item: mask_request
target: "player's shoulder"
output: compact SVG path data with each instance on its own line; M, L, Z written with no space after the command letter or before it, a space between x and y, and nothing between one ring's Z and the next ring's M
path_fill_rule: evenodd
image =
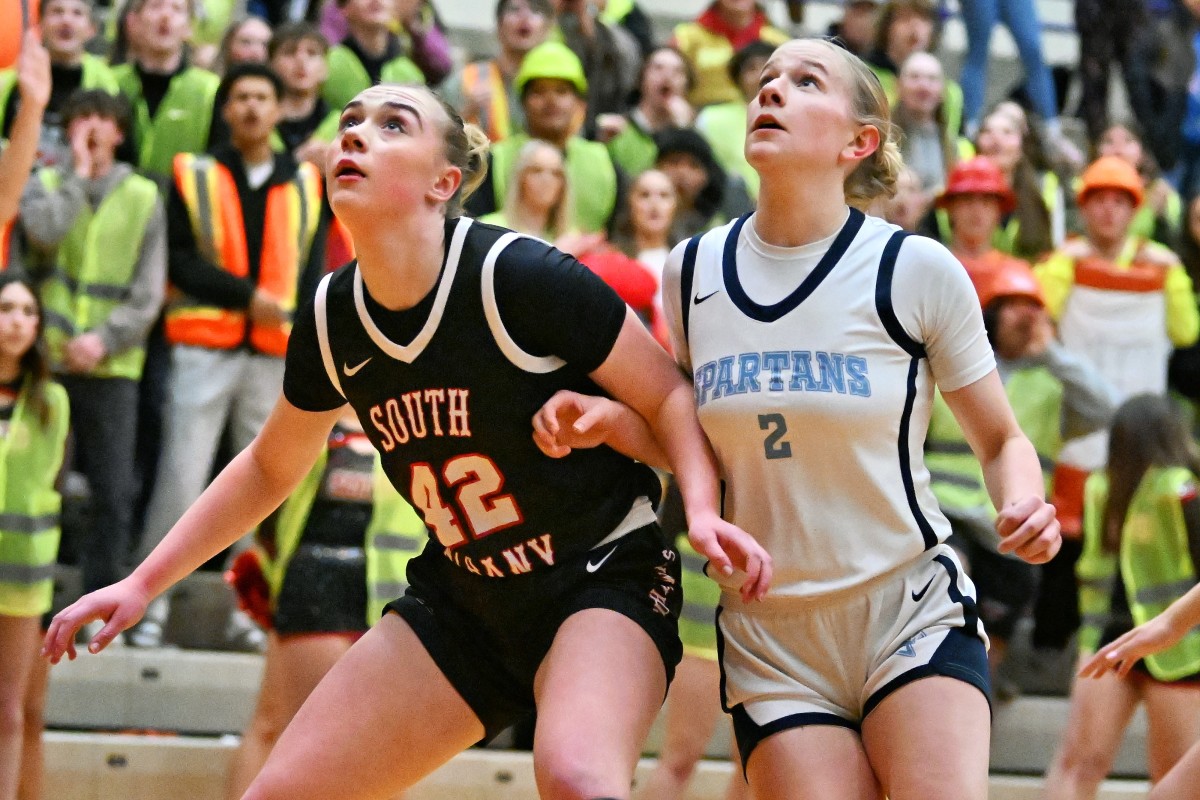
M536 270L559 261L567 256L548 242L533 236L516 232L503 226L465 218L458 224L468 224L469 228L464 236L460 265L481 265L490 258L494 258L495 269L499 271L522 270Z

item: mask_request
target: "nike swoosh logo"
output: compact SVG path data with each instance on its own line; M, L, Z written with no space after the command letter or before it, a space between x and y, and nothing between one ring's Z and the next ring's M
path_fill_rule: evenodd
M586 571L589 573L594 573L610 558L619 545L616 545L602 558L599 561L594 563L590 560L586 563Z
M350 367L344 361L343 366L344 375L347 377L351 377L358 373L362 369L371 361L373 357L369 357L354 367Z
M721 292L719 289L701 297L697 297L694 302L695 305L698 305L703 302Z
M911 594L913 601L919 602L925 595L931 586L934 579L930 578L926 585L918 592L914 590Z

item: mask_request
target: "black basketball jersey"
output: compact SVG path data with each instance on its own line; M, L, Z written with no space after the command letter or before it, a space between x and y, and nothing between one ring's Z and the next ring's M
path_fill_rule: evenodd
M451 563L476 575L497 579L537 571L590 548L621 526L641 498L656 498L658 481L648 468L606 447L578 450L563 459L546 458L532 441L532 416L556 391L567 389L589 394L604 394L588 376L610 353L625 317L625 304L587 268L543 242L464 218L446 221L446 257L437 284L423 301L409 311L389 312L369 297L355 262L324 278L313 305L298 317L289 345L284 388L288 400L302 410L329 410L349 400L378 451L391 482L419 512Z

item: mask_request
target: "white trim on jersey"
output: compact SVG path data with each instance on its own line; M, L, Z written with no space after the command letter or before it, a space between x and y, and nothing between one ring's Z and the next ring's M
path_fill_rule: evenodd
M473 220L461 216L456 225L447 256L444 271L439 283L431 312L422 329L408 345L400 345L393 342L379 329L371 318L365 303L363 282L359 266L355 267L353 291L355 306L361 323L374 344L387 355L396 360L411 363L423 352L439 326L456 273L467 233Z
M495 266L501 252L510 244L523 235L514 232L510 232L501 236L489 251L482 265L481 278L483 307L489 327L498 346L512 364L527 372L541 374L552 372L564 366L566 362L555 356L540 357L532 355L523 350L510 336L502 320L496 300L494 281Z
M340 382L330 346L327 313L327 293L332 273L328 273L320 281L316 291L314 302L314 308L317 338L323 364L332 385L341 396L345 399L345 394Z

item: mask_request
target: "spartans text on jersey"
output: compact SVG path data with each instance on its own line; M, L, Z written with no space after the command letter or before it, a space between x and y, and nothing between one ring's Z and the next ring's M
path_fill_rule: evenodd
M694 370L694 384L697 406L728 396L762 392L764 381L768 392L813 392L846 394L863 398L871 396L868 363L864 358L836 352L799 350L786 351L747 352L722 357L702 364Z

